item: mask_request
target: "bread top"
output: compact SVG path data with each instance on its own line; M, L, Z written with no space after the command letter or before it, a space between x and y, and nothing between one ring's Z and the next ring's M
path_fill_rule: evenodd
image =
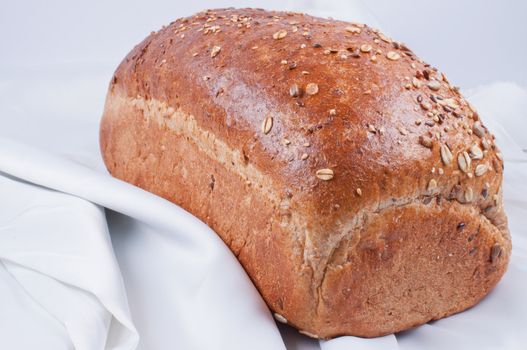
M149 36L128 55L116 72L110 87L130 96L162 101L172 108L190 113L199 127L240 152L240 166L254 166L266 181L251 184L271 193L276 206L300 216L306 227L324 236L342 228L351 216L415 200L429 201L433 198L458 201L473 206L482 213L495 205L500 191L503 164L493 137L482 124L476 111L437 69L425 63L404 45L365 25L314 17L298 13L265 11L260 9L218 9L205 11L187 18L179 19Z

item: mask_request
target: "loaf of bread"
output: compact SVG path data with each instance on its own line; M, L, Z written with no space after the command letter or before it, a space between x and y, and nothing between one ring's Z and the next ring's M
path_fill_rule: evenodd
M111 175L168 199L197 216L215 230L240 261L279 322L286 322L312 338L329 338L341 335L372 337L397 332L462 311L476 304L493 288L507 269L511 245L501 194L503 167L501 154L475 110L441 72L419 59L408 47L363 24L317 18L298 13L265 11L258 9L221 9L202 12L176 21L154 33L133 49L119 66L110 84L100 131L101 152Z

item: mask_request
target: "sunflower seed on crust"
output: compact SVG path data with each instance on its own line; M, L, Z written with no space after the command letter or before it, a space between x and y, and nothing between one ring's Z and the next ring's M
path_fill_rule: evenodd
M445 165L446 165L450 164L453 158L452 152L450 150L447 145L443 144L440 147L440 153L442 161Z
M317 170L316 174L317 178L318 178L325 181L331 180L334 176L334 174L333 170L328 168L323 168L325 169L321 169Z

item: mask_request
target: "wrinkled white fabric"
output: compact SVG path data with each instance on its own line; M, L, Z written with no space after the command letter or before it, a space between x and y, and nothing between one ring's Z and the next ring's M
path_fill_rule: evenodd
M9 175L62 192L51 191L2 177L5 184L2 191L11 201L3 201L6 209L3 213L4 228L0 237L1 257L5 262L16 263L19 268L6 267L33 298L65 327L76 349L115 349L134 349L137 342L137 334L131 321L117 263L114 259L104 217L95 203L135 218L136 232L144 232L157 239L169 236L171 240L164 245L159 243L156 250L147 250L149 259L157 259L164 249L169 249L170 264L158 267L155 262L145 262L156 268L142 276L140 283L159 288L150 289L150 297L167 292L174 293L170 304L161 306L173 310L171 320L164 325L173 330L179 346L186 349L232 348L273 349L285 348L269 311L237 261L220 239L203 223L180 208L156 196L80 164L7 140L0 139L0 169ZM174 277L154 280L162 272ZM165 282L173 288L162 288ZM112 326L113 318L119 323Z
M110 243L103 209L91 203L72 196L0 176L0 189L3 199L0 203L0 258L4 266L18 284L39 306L45 310L65 328L75 348L84 350L103 349L107 343L117 349L132 349L137 342L137 335L129 314L126 294L123 287L122 280Z

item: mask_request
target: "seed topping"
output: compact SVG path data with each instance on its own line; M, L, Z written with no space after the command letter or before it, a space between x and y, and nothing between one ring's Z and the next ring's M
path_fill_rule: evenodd
M316 339L320 338L318 336L308 332L307 331L299 330L299 333L315 339Z
M287 31L283 29L278 31L273 34L273 39L278 40L282 39L287 36Z
M484 175L487 171L488 169L488 165L486 164L478 164L475 170L475 175L478 177Z
M219 46L213 46L213 47L210 54L211 58L213 58L217 56L220 52L221 51L221 47Z
M264 134L268 134L272 128L273 124L273 118L269 116L267 117L266 117L262 123L262 131Z
M317 178L318 178L325 181L331 180L334 176L334 174L333 170L328 168L323 168L325 169L321 169L317 170L316 174Z
M289 89L289 93L291 97L296 97L300 96L301 92L299 86L297 84L293 84Z
M476 159L482 159L483 157L483 152L479 146L475 144L470 148L470 154L471 158Z
M422 136L420 136L419 139L419 143L423 146L427 148L432 148L433 144L432 139Z
M395 61L399 59L400 59L400 55L396 52L392 51L389 51L386 56L389 60Z
M283 316L277 313L274 313L274 318L278 321L282 323L286 324L288 323L287 319Z
M489 148L491 147L489 141L488 143L487 139L483 138L481 142L482 145L485 150L491 149Z
M445 165L446 165L450 164L453 158L451 151L447 145L443 144L440 147L440 153L442 161Z
M491 255L490 253L491 262L495 263L494 262L500 257L502 253L502 249L500 245L498 244L494 244L491 249Z
M477 136L481 138L484 137L485 133L485 131L483 127L479 121L476 121L473 126L473 131Z
M435 179L431 179L428 184L427 189L428 192L433 192L437 187L437 181Z
M391 43L392 42L391 39L390 39L380 32L377 33L380 39L387 43Z
M372 48L372 46L368 44L363 44L362 46L361 44L360 51L364 53L368 53L371 52Z
M432 80L427 84L428 88L432 90L433 91L437 91L439 90L441 86L440 82L436 80Z
M318 93L319 89L317 84L315 83L308 83L306 86L306 93L309 95L314 95Z
M351 33L355 34L359 34L361 33L361 29L356 27L350 26L349 26L345 28L345 30Z
M473 191L471 187L467 188L464 194L464 198L466 202L472 202L473 198Z
M420 107L425 110L427 111L431 109L432 107L430 103L425 101L421 101L420 103Z
M463 152L458 154L458 155L457 159L459 168L465 173L467 173L470 171L471 163L471 159L469 155L466 151Z
M408 132L404 127L400 126L398 127L398 131L399 131L401 135L405 136L408 135Z

